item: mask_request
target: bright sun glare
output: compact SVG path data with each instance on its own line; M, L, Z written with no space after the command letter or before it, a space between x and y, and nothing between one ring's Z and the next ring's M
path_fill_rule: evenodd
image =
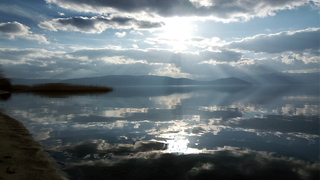
M170 45L174 47L172 48L179 50L186 49L185 42L185 40L191 37L191 32L192 28L189 20L185 18L172 18L167 20L166 19L165 24L166 24L163 30L163 33L160 34L159 37L170 41Z

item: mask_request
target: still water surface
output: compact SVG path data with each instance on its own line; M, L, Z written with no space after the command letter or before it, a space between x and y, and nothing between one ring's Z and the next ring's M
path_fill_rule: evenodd
M251 87L162 87L116 88L114 92L108 94L49 98L30 94L13 94L9 100L0 103L5 113L24 123L27 128L56 162L63 171L72 179L274 179L319 179L319 86L256 86Z

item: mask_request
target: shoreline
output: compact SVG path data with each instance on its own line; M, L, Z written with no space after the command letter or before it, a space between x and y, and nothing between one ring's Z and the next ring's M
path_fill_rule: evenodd
M32 136L22 123L0 112L0 180L4 179L5 180L9 179L16 180L27 180L31 179L36 180L64 180L65 178L54 168L52 163L50 159L43 150L39 143L34 140Z

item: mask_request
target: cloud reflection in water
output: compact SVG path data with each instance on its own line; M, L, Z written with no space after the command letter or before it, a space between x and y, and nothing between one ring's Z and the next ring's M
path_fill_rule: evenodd
M311 180L319 178L319 164L315 163L310 163L290 158L277 156L276 154L261 151L243 150L233 147L226 147L215 150L205 150L190 154L178 155L174 153L168 153L164 149L169 146L156 142L144 142L137 145L119 145L115 146L105 145L101 145L105 148L100 149L101 144L90 142L84 142L75 146L70 146L66 151L78 157L85 158L84 160L78 163L71 163L66 165L65 171L72 175L73 179L81 178L82 179L287 179L302 180L304 179ZM94 158L88 159L84 152L91 153L92 157L100 157L107 152L114 154L111 156L105 156L99 159ZM97 154L99 156L92 156L93 154Z
M52 99L23 95L13 95L9 101L2 102L11 108L7 113L22 121L40 142L73 178L70 179L128 179L132 177L139 179L234 179L259 179L264 174L266 179L311 179L318 176L315 163L319 161L319 92L317 88L313 93L308 88L270 87L230 90L205 88L177 87L169 88L150 91L136 89L132 91L124 89L109 94L98 96L74 96L68 99Z

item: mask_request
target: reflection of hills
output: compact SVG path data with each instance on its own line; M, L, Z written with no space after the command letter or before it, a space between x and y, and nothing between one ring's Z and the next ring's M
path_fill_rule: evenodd
M242 78L249 82L253 83L254 84L274 84L280 85L295 84L301 84L301 82L297 81L297 80L290 77L284 74L280 73L270 73L268 74L262 74L253 76L249 76L241 77Z
M307 96L314 96L319 98L319 86L315 85L288 85L284 86L254 86L251 88L244 89L244 90L236 94L237 97L244 97L248 102L253 103L263 104L271 102L277 100L282 99L283 96L302 96L300 95Z
M128 88L122 87L115 88L113 92L109 93L110 96L117 97L147 97L162 96L166 96L174 94L193 93L197 93L197 94L210 91L212 92L216 92L233 94L238 93L251 87L252 86L194 86L180 87L176 87L172 86L170 87L166 86L168 87L132 87Z
M150 97L149 100L153 101L157 104L163 105L165 108L166 109L175 109L177 105L181 105L182 101L182 100L192 98L190 97L195 97L200 95L201 94L191 93L181 93L177 94L173 94L165 96L160 96Z
M10 99L11 97L11 93L3 93L5 94L0 94L0 101L6 101Z

